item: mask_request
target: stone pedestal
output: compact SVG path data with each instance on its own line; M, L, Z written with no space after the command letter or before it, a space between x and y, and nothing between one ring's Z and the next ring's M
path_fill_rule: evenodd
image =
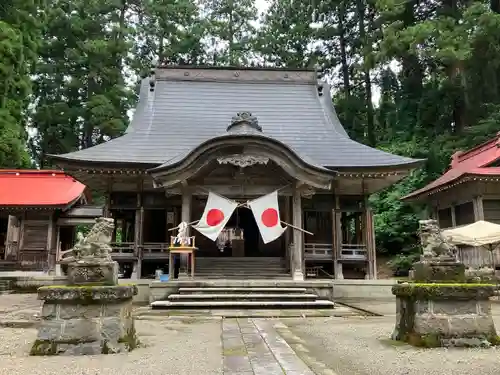
M465 268L464 264L458 262L453 258L447 258L443 259L435 258L437 259L422 260L413 265L414 272L412 274L413 280L417 282L427 283L434 282L452 282L456 283L465 282Z
M393 340L403 341L415 346L427 347L454 346L462 346L469 347L497 345L499 341L491 314L491 304L489 299L494 293L495 285L461 284L417 284L406 283L396 285L391 289L396 298L397 308L396 325L392 336Z
M106 286L97 286L93 285L71 286L53 286L38 288L38 298L44 301L42 311L42 320L38 332L37 338L31 349L30 355L83 355L110 354L131 351L138 345L132 312L132 297L138 293L136 285Z
M118 266L117 262L111 261L101 261L98 259L91 259L87 260L82 260L68 264L67 278L69 285L118 285Z

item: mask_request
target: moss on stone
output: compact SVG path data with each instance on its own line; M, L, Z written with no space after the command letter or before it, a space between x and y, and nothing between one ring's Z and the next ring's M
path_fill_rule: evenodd
M461 340L474 339L478 340L482 342L484 341L488 342L492 346L496 346L500 345L500 337L496 333L492 335L485 335L457 337L452 337L436 333L431 333L423 335L418 334L414 332L409 332L397 340L390 340L392 341L396 341L402 344L406 343L415 347L426 348L433 348L442 347L445 341L456 340ZM482 346L480 345L468 345L462 343L462 345L457 346Z
M389 338L382 338L378 340L382 343L382 344L395 347L404 346L408 345L408 343L404 341L400 340L396 340Z
M37 289L49 290L50 289L93 289L97 287L109 288L118 287L130 287L137 286L137 284L135 283L124 283L113 286L103 284L99 283L91 283L93 284L77 285L57 285L43 286Z
M136 284L123 284L121 285L112 286L100 285L56 285L40 287L38 290L38 298L50 303L66 303L69 301L75 302L79 301L85 304L102 303L105 301L115 302L132 299L134 295L137 295L138 289Z
M57 345L55 342L37 339L32 346L31 350L30 351L30 356L48 356L57 355Z
M445 283L464 282L466 281L464 264L448 260L433 260L431 261L422 261L414 263L413 266L414 271L413 276L414 280L421 282L432 282L436 281Z
M405 283L392 286L392 293L398 297L411 298L417 300L442 299L486 299L494 295L497 286L493 284L449 283Z
M244 346L240 346L242 347L225 348L223 351L223 355L226 356L246 356L247 354L247 352Z
M138 340L136 332L135 327L132 327L123 337L118 340L119 343L123 343L128 351L131 351L135 349L139 346L140 346L140 341Z
M108 345L107 341L105 341L102 343L102 347L101 354L108 355L106 354L110 354L110 349Z

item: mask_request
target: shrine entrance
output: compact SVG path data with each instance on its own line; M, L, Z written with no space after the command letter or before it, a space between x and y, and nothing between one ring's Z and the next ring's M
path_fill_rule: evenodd
M241 257L242 256L259 256L259 231L253 215L251 211L244 207L238 207L232 215L226 226L217 240L217 245L223 256ZM229 253L226 253L226 249L228 249Z
M0 260L4 260L6 255L7 237L8 221L8 217L0 217Z
M196 236L196 242L199 249L199 256L204 257L230 257L234 258L249 257L286 257L287 231L279 238L269 243L264 244L252 211L245 207L238 207L234 211L226 225L215 242L198 233L195 229L191 229L191 233ZM206 200L205 198L197 197L197 203L193 208L193 217L201 217ZM281 208L285 201L288 197L280 197ZM284 217L284 213L280 212L281 217Z

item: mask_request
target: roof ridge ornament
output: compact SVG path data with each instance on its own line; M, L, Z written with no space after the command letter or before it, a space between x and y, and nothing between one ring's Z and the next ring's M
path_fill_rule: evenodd
M247 111L239 112L234 116L232 117L231 124L226 128L227 132L251 131L255 131L262 132L262 127L258 125L258 120L256 116L252 115L252 113Z

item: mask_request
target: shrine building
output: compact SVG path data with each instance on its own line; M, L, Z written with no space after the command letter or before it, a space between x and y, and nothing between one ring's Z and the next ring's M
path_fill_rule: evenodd
M52 170L0 170L0 270L28 270L45 271L54 270L57 261L56 254L60 250L67 250L73 246L75 235L75 230L77 225L92 223L95 217L102 215L102 208L88 205L91 197L87 188L80 182L60 171Z
M500 180L500 132L496 136L483 143L468 150L455 152L451 158L450 168L438 179L402 198L403 201L424 203L430 217L438 220L441 230L470 224L480 220L488 221L493 223L500 224L500 197L498 185ZM479 248L461 248L459 252L461 259L467 266L476 267L491 264L491 254L488 250ZM500 253L495 251L495 264L500 264Z
M340 123L332 103L329 85L319 80L316 71L255 68L158 67L149 77L142 80L139 99L132 121L124 135L94 147L62 155L52 155L54 162L91 189L106 194L104 214L115 219L117 229L113 244L113 258L123 264L129 264L136 277L151 277L159 266L165 269L170 238L176 231L168 231L182 222L190 223L201 218L209 191L242 203L277 190L281 220L314 235L290 227L275 241L264 244L251 211L244 206L236 209L216 242L190 229L197 246L195 278L270 278L285 277L302 280L309 275L376 278L375 240L372 213L367 202L369 195L401 180L423 161L390 154L351 140Z

